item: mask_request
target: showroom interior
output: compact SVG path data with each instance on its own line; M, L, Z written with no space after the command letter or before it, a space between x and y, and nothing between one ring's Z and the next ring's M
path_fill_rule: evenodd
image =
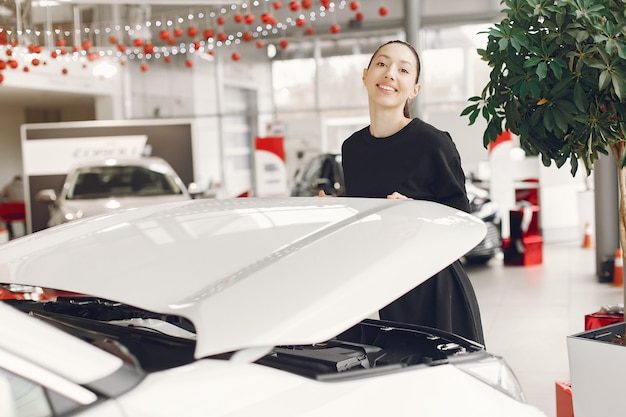
M34 233L46 227L47 208L34 199L39 189L58 187L68 169L81 158L152 155L167 159L186 185L195 184L199 198L232 198L289 196L296 176L316 154L339 153L345 137L369 124L367 96L360 75L379 44L399 38L416 46L422 62L421 91L413 106L414 115L450 133L461 156L464 174L490 192L502 218L502 237L506 240L520 224L540 242L521 261L509 262L501 252L483 264L466 266L480 303L487 349L506 358L524 386L529 401L551 417L570 417L571 397L567 337L585 330L585 316L624 302L623 288L604 279L608 267L612 280L616 272L618 240L615 164L609 157L599 162L591 175L543 165L538 158L525 155L513 135L495 146L483 147L484 120L471 125L461 113L471 97L480 93L491 70L475 51L485 46L487 29L502 18L500 0L365 0L357 1L187 0L178 2L161 0L0 0L0 60L6 63L0 71L0 187L19 174L24 181L25 214L20 234ZM268 147L279 154L279 164L262 162Z

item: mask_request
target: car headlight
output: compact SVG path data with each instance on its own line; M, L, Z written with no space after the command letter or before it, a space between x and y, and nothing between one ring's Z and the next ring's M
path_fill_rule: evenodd
M459 362L452 363L457 368L476 378L501 391L520 402L525 403L526 399L520 384L517 378L504 359L494 356L489 356L478 360Z
M69 222L73 220L79 219L83 217L83 214L82 210L78 210L75 212L66 211L63 216L63 221L65 222Z

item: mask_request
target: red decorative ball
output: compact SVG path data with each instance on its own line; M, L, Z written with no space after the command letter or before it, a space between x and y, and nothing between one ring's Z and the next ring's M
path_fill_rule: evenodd
M138 47L139 47L143 46L144 42L144 40L140 38L138 38L133 40L133 46Z
M61 47L65 46L66 44L66 43L65 39L58 39L56 42L56 46Z
M381 16L386 16L388 14L388 10L387 8L383 6L384 7L380 7L378 12L379 12L380 17Z
M272 18L271 14L267 13L263 13L260 18L262 23L270 24Z
M154 45L151 43L147 43L144 47L144 54L153 54L154 52Z
M10 68L15 69L18 67L18 62L12 59L8 61L8 64Z
M247 42L251 41L253 38L253 33L249 31L247 32L246 32L242 35L242 39Z
M237 61L241 58L240 53L236 52L233 52L231 56L231 58L233 61Z
M161 30L159 33L159 38L162 40L168 40L170 36L169 32L166 30Z
M180 28L175 28L173 32L174 36L174 37L178 38L182 36L183 34L183 30Z
M289 7L292 12L295 12L299 10L300 6L299 2L297 1L292 1L289 3Z
M254 15L250 14L247 14L245 17L245 23L247 24L251 24L253 23L255 19Z
M4 80L4 77L0 72L0 82L1 84Z
M12 56L13 52L11 49L9 49L5 52L7 56Z
M68 73L68 72L67 68L63 68L61 72L62 72L63 75L67 75Z
M265 44L264 43L262 40L258 40L256 43L256 47L259 49L263 48Z
M306 24L306 20L303 18L299 18L295 20L296 26L301 27L305 25Z
M203 35L204 39L208 40L209 39L214 37L214 30L213 30L209 28L204 30Z
M0 60L0 70L4 70L6 67L6 62L2 60Z
M312 1L310 0L302 0L301 3L301 4L303 8L308 10L309 9L312 7Z
M29 67L25 66L24 68L23 66L23 72L29 72Z
M176 44L176 39L174 38L168 38L167 41L168 45L173 46Z
M190 38L194 38L198 33L198 28L192 25L193 26L189 26L187 30L187 34Z
M58 52L56 51L52 51L51 54L50 54L53 59L56 59L58 56ZM2 69L1 67L0 69Z
M110 44L117 44L118 42L116 37L114 36L109 36L108 40Z
M221 16L217 18L216 23L219 25L224 25L225 21L224 17L221 17Z
M289 44L288 40L284 39L282 39L281 41L280 39L279 45L282 49L286 49L287 48Z
M164 57L164 62L166 63L170 63L171 61L171 56L168 55Z
M274 1L272 5L273 9L276 10L280 9L281 7L282 6L280 1Z
M336 24L333 24L330 28L330 32L334 34L340 33L341 29L340 25Z
M355 10L359 9L360 5L359 5L358 1L352 1L349 6L351 10Z
M228 36L224 32L220 32L217 37L217 40L223 42L227 40Z
M140 70L143 72L146 72L148 69L149 68L147 64L146 65L145 63L140 66Z
M87 51L87 50L91 49L92 45L91 42L87 41L83 41L81 45L83 50Z
M120 43L117 46L118 51L122 53L124 53L126 50L126 46L124 44Z
M357 12L355 15L355 20L360 21L362 21L364 18L364 14L361 12Z
M185 62L185 66L189 68L191 68L193 65L193 61L189 59L188 58Z
M40 45L36 45L34 50L36 54L37 52L38 54L42 52L42 47Z
M308 35L313 35L315 32L313 28L314 27L309 27L307 28L305 33Z
M33 58L31 62L32 65L34 66L38 66L40 64L40 60L36 58Z

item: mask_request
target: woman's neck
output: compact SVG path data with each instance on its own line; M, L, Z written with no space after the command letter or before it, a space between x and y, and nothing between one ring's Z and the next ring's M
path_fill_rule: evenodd
M370 111L370 134L375 137L382 138L391 136L405 127L412 119L406 117L401 113L396 110L392 112L378 111Z

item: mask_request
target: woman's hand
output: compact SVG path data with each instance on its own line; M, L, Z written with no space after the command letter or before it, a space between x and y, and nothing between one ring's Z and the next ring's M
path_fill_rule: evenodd
M318 195L320 197L325 197L329 196L323 191L325 190L319 190Z
M393 192L392 194L388 195L387 194L387 199L391 199L406 200L412 200L412 199L402 194L397 192Z

